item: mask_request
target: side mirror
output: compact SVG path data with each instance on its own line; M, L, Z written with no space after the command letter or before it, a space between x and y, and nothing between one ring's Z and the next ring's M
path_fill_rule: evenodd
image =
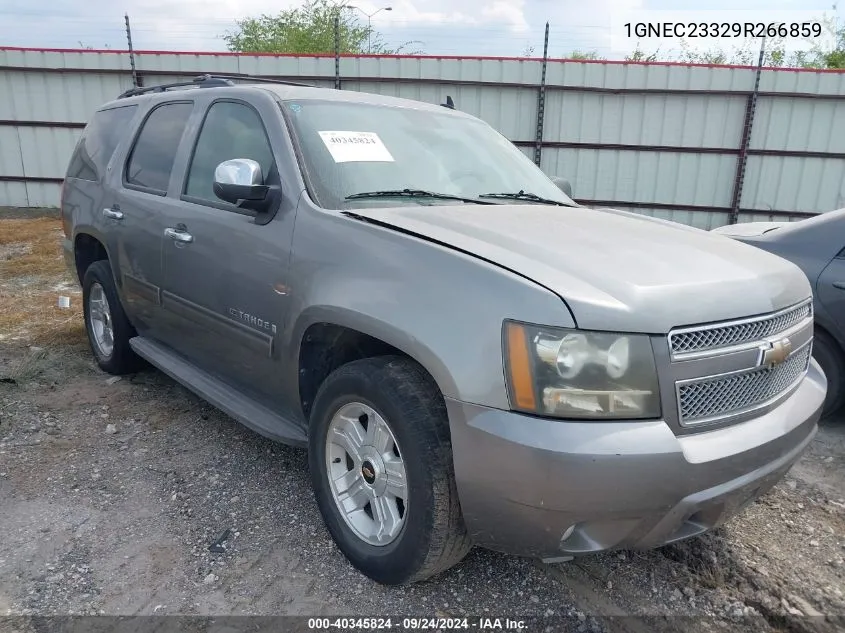
M262 171L258 162L250 159L237 158L222 162L216 167L214 175L213 192L220 199L236 205L239 201L264 201L270 188L264 184Z
M572 190L571 183L567 180L563 178L559 177L553 177L552 180L557 187L562 191L569 197L572 198Z

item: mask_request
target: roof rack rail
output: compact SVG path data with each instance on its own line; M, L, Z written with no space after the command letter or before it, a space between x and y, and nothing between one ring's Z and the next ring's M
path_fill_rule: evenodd
M215 75L206 75L203 77L214 79L223 79L231 81L239 80L242 81L250 81L258 83L269 83L296 86L305 87L317 87L312 84L275 78L271 77L255 76L246 74L234 75L227 74L223 75L213 74Z
M128 90L118 96L118 99L154 92L164 92L172 88L192 86L203 87L230 86L235 85L230 81L224 80L207 75L203 75L195 78L190 81L177 82L173 83L135 88Z
M229 86L234 86L236 80L260 83L269 83L309 87L315 87L310 84L264 77L258 77L247 75L219 75L205 74L188 81L134 88L119 94L118 99L154 92L164 92L170 89L191 86L202 88Z

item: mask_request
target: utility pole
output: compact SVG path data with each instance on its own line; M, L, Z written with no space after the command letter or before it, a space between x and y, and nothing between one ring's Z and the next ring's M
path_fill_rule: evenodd
M392 6L382 7L371 13L367 13L358 7L351 5L345 5L347 6L344 8L355 9L359 11L368 18L368 54L372 54L371 41L371 35L372 31L371 22L371 18L381 11L392 11Z

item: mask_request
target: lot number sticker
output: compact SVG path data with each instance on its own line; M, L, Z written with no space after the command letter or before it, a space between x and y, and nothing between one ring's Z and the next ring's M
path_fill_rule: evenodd
M377 134L369 132L341 131L320 131L319 133L324 143L331 154L335 162L339 163L348 162L394 162L394 159Z

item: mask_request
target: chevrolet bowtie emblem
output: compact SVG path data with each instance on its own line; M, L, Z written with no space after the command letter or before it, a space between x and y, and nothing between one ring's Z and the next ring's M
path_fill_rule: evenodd
M792 344L788 337L780 340L773 342L770 347L762 349L762 358L760 365L770 367L778 365L784 362L789 356L792 350Z

